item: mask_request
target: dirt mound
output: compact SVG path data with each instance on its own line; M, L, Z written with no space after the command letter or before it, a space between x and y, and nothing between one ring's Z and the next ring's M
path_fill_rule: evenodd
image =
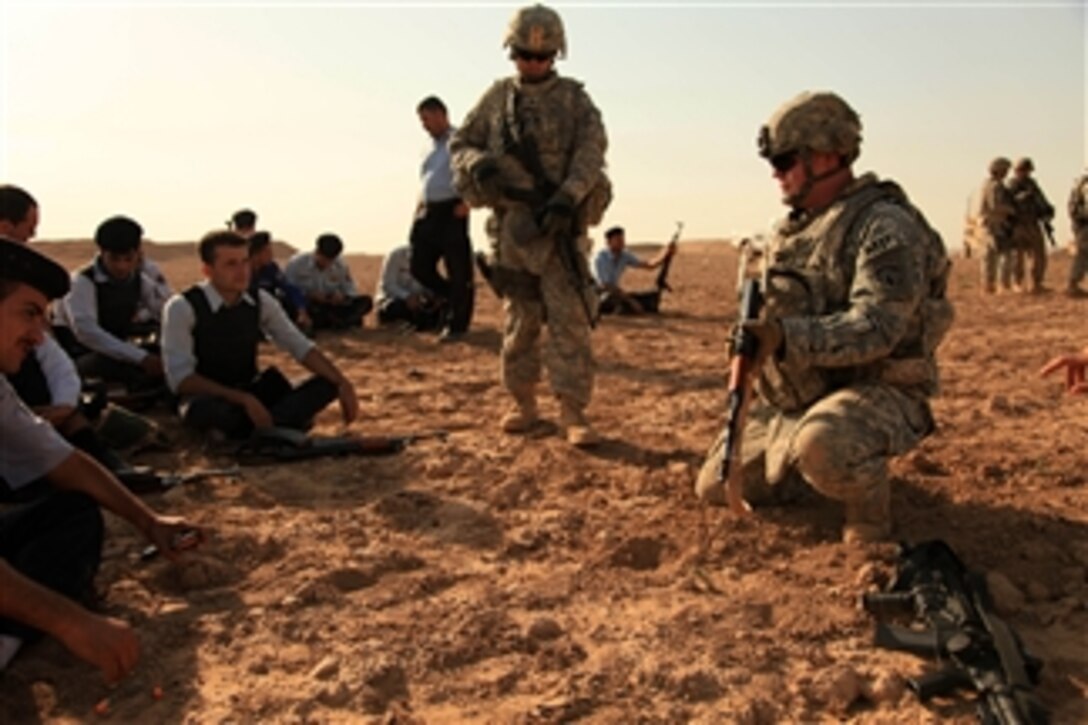
M500 308L481 285L475 327L462 346L437 345L433 337L370 329L318 340L358 385L366 433L450 430L448 442L423 442L394 457L341 459L246 469L243 479L193 483L150 502L207 524L214 536L187 573L137 559L142 543L130 529L112 520L100 583L108 612L134 621L143 642L142 664L116 692L105 689L96 674L49 642L27 649L0 681L0 708L13 722L90 720L95 703L109 695L115 721L136 721L631 722L975 722L970 702L945 698L923 709L904 688L903 679L928 667L916 658L871 647L871 620L857 608L858 594L888 577L894 547L847 548L838 542L841 509L814 497L799 505L762 510L749 522L699 508L691 493L692 478L724 415L724 343L734 310L735 259L730 245L682 242L660 318L609 318L593 334L599 374L591 416L608 440L595 452L570 449L551 428L531 437L503 436L495 423L508 401L497 379ZM1046 664L1040 695L1060 722L1088 722L1088 525L1088 399L1070 399L1035 373L1050 354L1088 343L1088 304L1057 295L979 297L975 261L957 260L952 285L958 320L941 351L944 395L934 403L939 432L893 465L896 536L912 541L942 536L998 586L1010 621ZM192 248L153 252L179 287L199 275ZM144 461L167 467L229 463L199 450L152 455ZM350 258L361 288L373 289L378 258ZM321 433L338 431L337 411L329 409L317 421ZM1055 256L1051 280L1064 280L1069 259ZM299 367L267 349L267 359L296 374ZM542 400L544 417L557 419L555 401Z

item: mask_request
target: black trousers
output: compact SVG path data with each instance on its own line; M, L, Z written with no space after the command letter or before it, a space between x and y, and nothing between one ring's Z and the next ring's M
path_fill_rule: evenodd
M427 205L424 215L414 222L410 235L412 276L431 291L448 301L448 325L451 332L463 333L469 328L474 308L474 296L472 250L468 230L468 217L458 218L454 213L461 200L455 199ZM439 259L444 261L447 277L441 276L436 269Z
M380 304L378 310L378 320L380 324L389 324L394 322L403 321L410 324L417 330L423 331L434 330L440 328L446 316L445 305L439 301L429 302L426 306L411 310L404 299L386 298Z
M34 502L0 514L0 557L26 577L49 589L75 600L82 599L89 591L100 562L103 537L103 519L97 504L89 497L81 493L55 490ZM27 641L37 638L41 633L22 623L0 617L0 633L19 637Z
M314 330L325 329L340 330L360 327L364 316L373 308L373 301L371 297L364 295L350 297L344 304L336 304L320 303L311 301L307 303L307 311L312 321Z
M599 310L600 314L635 314L634 310L627 305L624 300L609 293L605 293L601 296ZM642 292L628 293L641 307L643 313L658 313L660 308L661 290L653 290Z
M261 401L269 411L276 426L306 431L313 426L313 417L339 396L337 386L323 377L313 376L295 388L276 367L271 367L261 373L246 389ZM214 396L196 396L184 405L182 411L183 422L199 431L219 430L232 438L243 439L255 430L243 407Z

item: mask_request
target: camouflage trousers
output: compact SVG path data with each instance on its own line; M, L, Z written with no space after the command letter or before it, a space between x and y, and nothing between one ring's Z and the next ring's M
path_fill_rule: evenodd
M1037 289L1043 287L1048 260L1045 240L1041 229L1037 223L1030 226L1018 226L1014 236L1014 248L1013 278L1016 284L1023 285L1026 277L1028 261L1030 261L1030 275L1033 288Z
M503 385L512 392L537 384L541 380L542 364L547 368L550 385L554 393L578 409L584 409L590 402L594 378L594 363L591 346L589 322L584 308L551 239L541 237L528 215L516 210L506 213L498 223L498 262L505 267L532 275L539 279L539 295L507 295L504 300L505 319L501 355L501 377ZM579 257L584 279L588 279L583 247L589 242L583 237ZM545 321L547 325L547 337L541 341Z
M1088 275L1088 226L1080 229L1076 232L1075 243L1075 249L1071 267L1069 284L1070 288L1078 286L1083 279Z
M750 411L741 448L741 458L744 499L755 505L785 501L797 492L790 487L802 481L827 497L846 502L860 502L888 481L888 460L911 449L933 429L933 423L928 403L890 386L878 383L852 386L830 393L806 410L786 413L768 404L757 401ZM710 449L699 475L700 479L718 476L723 456L723 436L719 436Z
M999 283L1002 289L1011 289L1016 261L1016 253L1014 249L998 244L991 238L985 240L984 252L981 256L981 284L986 291L994 291Z

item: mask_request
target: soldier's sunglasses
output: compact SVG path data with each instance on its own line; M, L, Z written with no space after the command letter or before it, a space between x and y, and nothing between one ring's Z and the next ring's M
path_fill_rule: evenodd
M551 52L537 53L521 49L515 49L514 53L515 57L524 61L528 61L545 62L551 60L555 57L555 53Z
M799 152L795 151L789 151L774 155L769 158L769 162L777 173L786 173L795 166L800 156Z

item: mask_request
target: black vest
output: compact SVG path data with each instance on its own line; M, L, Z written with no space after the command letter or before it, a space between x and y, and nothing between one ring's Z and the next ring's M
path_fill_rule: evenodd
M142 273L136 272L127 280L118 282L112 279L101 265L100 260L82 270L82 274L95 284L97 301L97 318L99 326L117 338L124 340L130 337L131 328L141 300L141 287ZM105 282L96 281L96 265L101 273L108 278Z
M224 304L213 314L204 290L198 286L194 286L182 293L194 311L193 347L197 374L223 385L231 387L244 387L256 379L258 345L261 338L260 323L260 295L253 297L255 304L240 302L231 308Z
M31 351L26 355L18 372L7 376L9 383L26 406L31 408L52 405L52 393L49 388L48 383L37 357L36 351Z

